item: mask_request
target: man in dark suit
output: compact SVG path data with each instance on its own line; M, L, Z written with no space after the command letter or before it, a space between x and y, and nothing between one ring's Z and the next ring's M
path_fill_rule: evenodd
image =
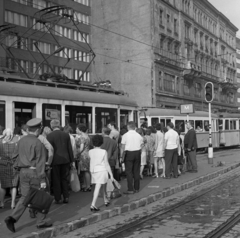
M102 130L103 139L103 143L101 147L101 148L106 150L108 155L108 159L113 175L114 173L116 164L118 155L118 148L117 141L113 139L110 138L111 129L104 127Z
M63 195L63 203L68 203L68 199L69 195L68 190L69 179L70 165L72 163L74 167L74 159L71 142L69 134L66 133L60 130L60 121L55 119L51 121L50 125L53 130L47 137L48 141L50 142L54 149L54 154L52 164L52 178L53 192L55 199L55 203L59 204L61 200L61 196Z
M197 142L196 133L193 127L194 126L193 121L189 121L188 123L187 121L187 127L188 131L185 136L184 141L184 147L187 154L188 159L189 163L189 172L193 172L194 173L198 172L197 169L196 152L197 147Z

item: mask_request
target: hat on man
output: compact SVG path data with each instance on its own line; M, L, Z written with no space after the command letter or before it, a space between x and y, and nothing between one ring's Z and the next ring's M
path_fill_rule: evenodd
M42 119L38 118L34 118L30 120L25 124L29 127L40 127L41 123L42 123Z

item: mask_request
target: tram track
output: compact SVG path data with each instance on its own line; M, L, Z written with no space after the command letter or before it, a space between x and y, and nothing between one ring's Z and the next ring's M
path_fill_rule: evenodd
M127 231L130 229L137 227L143 224L144 223L156 218L162 217L162 221L164 219L164 215L166 215L176 209L188 204L197 199L217 189L225 184L226 184L238 178L240 178L240 173L239 175L231 177L226 180L208 188L204 189L189 196L183 200L175 204L169 206L165 209L163 209L159 210L148 216L140 219L136 221L131 222L115 230L103 235L97 236L100 238L115 238L118 234L118 236ZM240 210L237 212L232 216L231 216L227 222L225 222L213 231L206 235L204 238L218 238L225 234L228 231L235 225L239 222L240 222Z

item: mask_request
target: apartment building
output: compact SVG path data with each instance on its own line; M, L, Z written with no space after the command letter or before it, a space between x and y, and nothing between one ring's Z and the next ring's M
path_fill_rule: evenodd
M107 80L111 80L114 87L125 91L143 107L179 108L180 104L194 103L196 110L208 110L204 98L204 86L206 82L213 82L215 96L212 107L214 112L229 110L233 111L237 109L237 100L236 95L237 91L236 38L237 27L232 24L225 16L206 0L156 0L152 1L138 0L106 0L102 1L92 1L92 38L93 49L100 54L96 58L95 67L99 77Z
M71 1L57 0L2 0L0 3L0 27L4 28L3 26L7 24L12 28L9 30L1 31L1 37L0 42L5 48L10 46L11 52L5 50L0 46L0 70L9 71L25 76L27 74L32 78L38 78L39 75L53 71L58 74L65 74L68 78L78 80L80 76L84 73L80 80L90 82L91 78L90 68L86 69L91 59L89 44L90 44L90 14L91 16L90 0L75 0ZM54 15L60 14L61 11L52 12L53 20L44 22L40 20L41 13L37 13L38 11L48 7L60 6L65 5L73 10L71 13L74 19L75 25L66 17L58 21L54 20ZM40 64L45 58L49 63ZM52 36L47 29L50 29ZM16 64L16 59L20 63Z

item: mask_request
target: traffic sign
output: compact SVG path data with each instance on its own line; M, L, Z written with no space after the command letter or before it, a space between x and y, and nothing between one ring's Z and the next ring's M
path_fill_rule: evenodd
M183 114L190 114L195 112L194 107L194 105L192 104L182 104L184 105L180 105L180 113Z

